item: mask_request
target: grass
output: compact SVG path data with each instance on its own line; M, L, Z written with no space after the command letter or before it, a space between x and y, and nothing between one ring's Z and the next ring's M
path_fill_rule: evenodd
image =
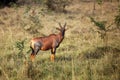
M81 3L77 4L76 2L76 5L72 5L67 8L68 12L71 12L66 14L62 13L56 13L52 12L46 13L48 12L44 10L43 11L44 7L34 6L28 9L28 7L26 6L17 7L17 11L15 8L4 8L0 10L0 35L1 33L0 40L0 80L119 80L120 78L120 45L119 30L116 30L109 33L108 38L108 46L104 48L104 44L101 39L99 34L96 32L96 28L91 22L88 16L92 15L90 11L89 13L90 8L92 11L92 6L87 7L89 6L86 5L91 5L93 3ZM56 60L54 63L50 61L50 51L40 51L36 57L34 63L31 62L29 58L30 54L29 49L29 43L30 39L37 36L41 36L48 35L52 33L57 33L57 32L54 27L58 27L58 26L57 22L61 22L63 25L65 21L66 23L67 21L67 27L69 28L65 35L65 38L58 49L57 48L56 56ZM114 6L115 10L116 11L112 11L111 8L104 9L104 15L100 15L99 12L100 8L99 5L96 9L96 14L94 17L99 20L101 20L105 19L108 21L112 22L113 18L116 14L117 10L115 9L117 8L116 3L106 3L102 6L104 7L109 4L109 8L110 7ZM16 47L16 43L18 45L22 45L21 47L19 46ZM86 9L83 12L82 8ZM80 4L85 4L82 6L78 4ZM33 14L33 10L35 10L35 13ZM80 11L76 9L78 9L79 7ZM107 12L111 12L109 13L107 15ZM20 42L24 41L24 43ZM39 24L36 23L39 22ZM43 14L38 14L41 13ZM107 49L107 54L106 52Z

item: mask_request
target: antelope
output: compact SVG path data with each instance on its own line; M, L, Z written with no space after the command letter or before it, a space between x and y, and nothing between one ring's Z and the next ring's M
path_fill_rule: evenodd
M52 49L51 50L51 56L50 57L51 61L54 61L55 59L56 50L59 46L62 41L63 41L66 29L66 22L62 28L62 26L59 22L59 28L55 28L60 31L58 34L51 34L48 36L42 37L38 37L31 39L30 47L32 51L31 55L30 56L30 57L33 62L35 57L39 51L40 50L44 51Z

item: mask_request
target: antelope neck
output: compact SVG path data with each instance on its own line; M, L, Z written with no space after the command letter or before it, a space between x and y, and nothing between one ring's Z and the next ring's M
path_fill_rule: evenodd
M59 39L59 43L60 42L64 39L64 35L60 32L58 35Z

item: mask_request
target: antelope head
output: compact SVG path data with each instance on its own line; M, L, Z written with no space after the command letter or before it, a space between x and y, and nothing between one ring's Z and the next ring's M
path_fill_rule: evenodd
M65 32L67 30L66 27L66 22L63 27L62 27L61 23L57 23L59 24L59 28L55 28L60 31L60 33L64 38Z

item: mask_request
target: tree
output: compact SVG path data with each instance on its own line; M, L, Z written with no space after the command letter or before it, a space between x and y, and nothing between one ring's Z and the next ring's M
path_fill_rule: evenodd
M100 35L100 36L103 41L103 42L105 49L105 54L107 52L108 42L108 35L110 34L106 34L109 32L114 30L115 29L117 28L111 28L114 23L114 22L107 26L106 25L107 22L105 21L97 21L92 17L90 17L92 23L93 22L94 23L98 30L97 31Z
M18 1L16 0L0 0L0 6L7 6L11 3L16 3Z

